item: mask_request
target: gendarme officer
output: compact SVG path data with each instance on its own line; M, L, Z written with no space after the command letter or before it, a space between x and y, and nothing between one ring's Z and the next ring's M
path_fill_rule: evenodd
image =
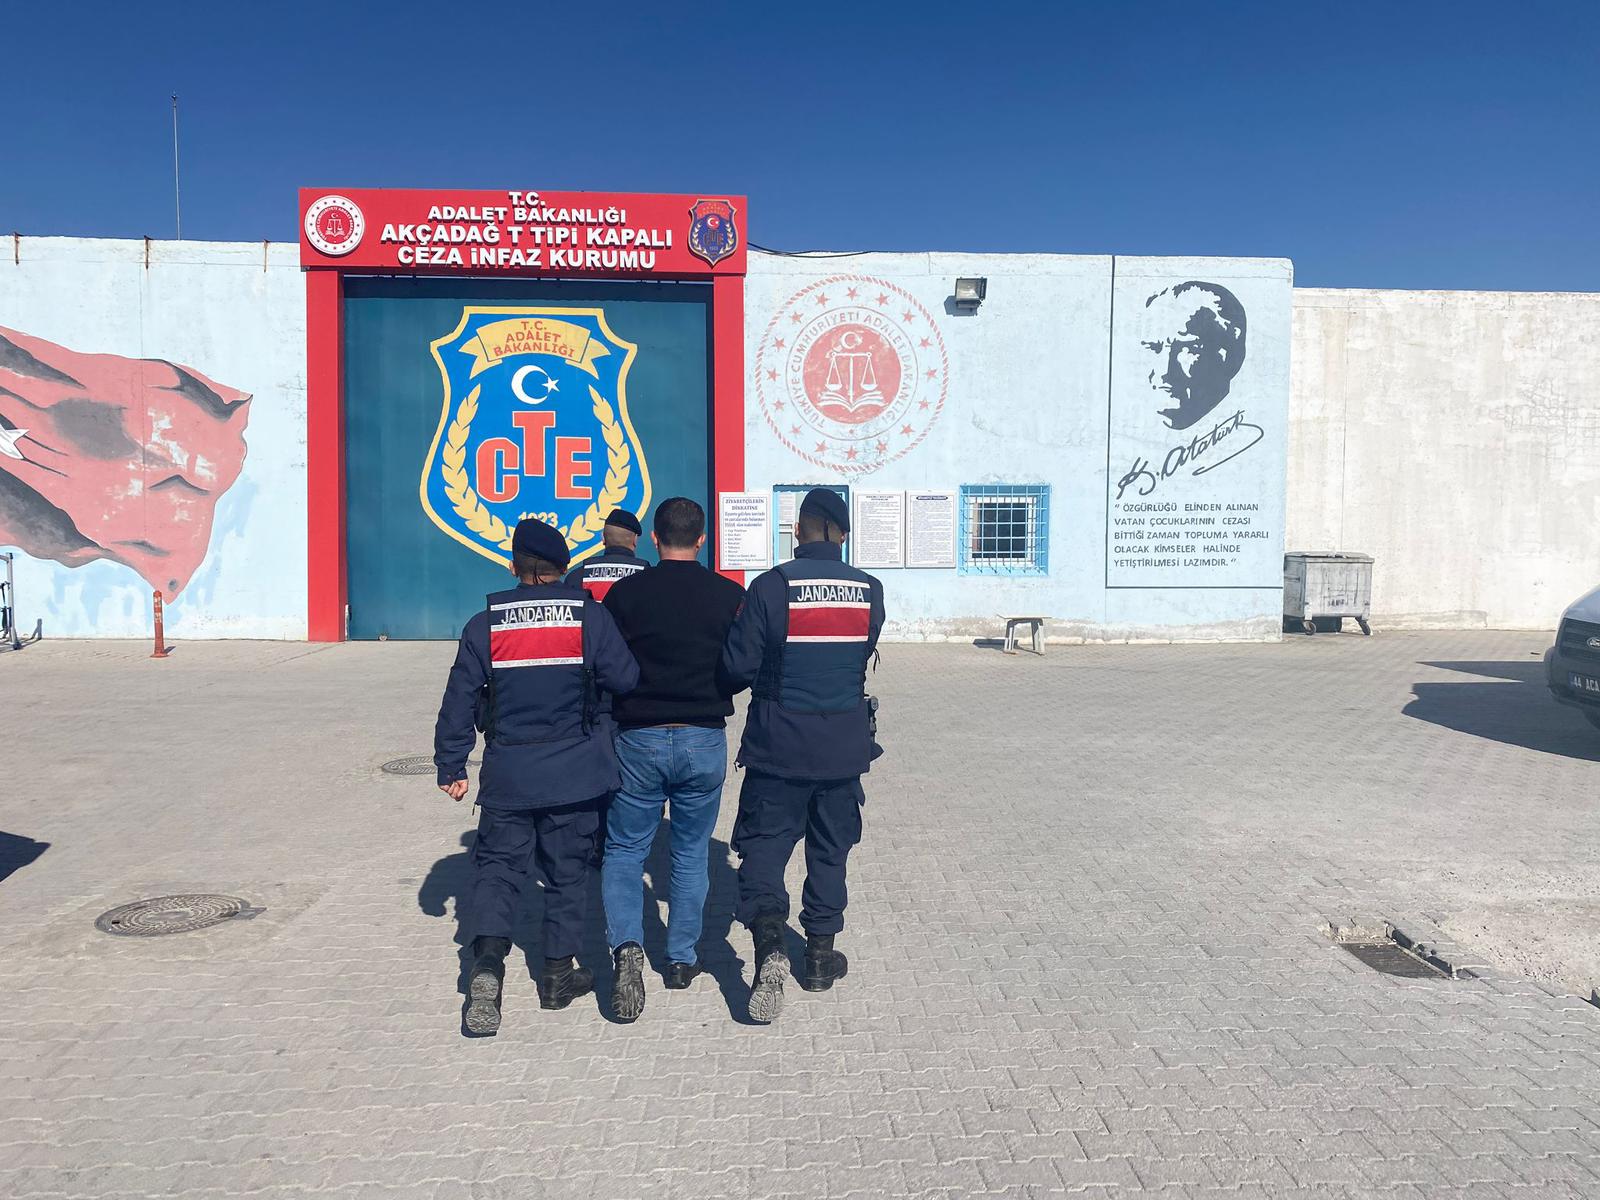
M566 584L584 588L596 601L603 601L611 587L620 580L647 568L650 564L636 553L637 544L643 530L637 515L617 507L606 517L602 531L603 550L600 555L573 569L566 577Z
M842 562L843 543L849 530L848 508L837 492L816 487L802 501L796 522L796 558L758 576L728 635L721 662L724 684L734 691L753 688L738 762L746 769L731 845L740 856L738 919L751 930L756 968L748 1012L755 1021L773 1021L781 1012L784 982L791 968L782 944L790 903L783 875L796 843L804 839L807 868L799 922L808 936L801 987L825 991L846 974L846 957L832 947L847 904L846 859L861 837L864 797L860 777L880 753L864 679L886 615L881 581Z
M560 582L570 558L565 539L553 526L526 518L514 528L512 568L519 586L487 596L485 610L467 620L447 683L436 727L434 755L439 787L458 802L467 794L466 761L481 728L485 736L478 831L472 855L473 871L469 927L473 933L465 1025L470 1034L493 1034L499 1027L505 963L532 859L545 879L544 964L538 983L541 1008L560 1009L593 988L592 971L573 965L582 940L591 860L598 829L600 799L620 783L610 730L596 723L597 689L624 694L636 685L639 670L609 614L582 590Z
M583 589L597 602L603 602L612 587L621 580L648 568L650 564L636 553L636 548L643 528L633 513L619 507L612 510L605 519L602 529L602 554L569 571L565 579L566 585ZM611 797L610 793L602 799L599 817L599 830L594 851L594 865L598 868L602 864ZM612 716L611 697L609 693L601 697L598 719L614 742L616 731Z

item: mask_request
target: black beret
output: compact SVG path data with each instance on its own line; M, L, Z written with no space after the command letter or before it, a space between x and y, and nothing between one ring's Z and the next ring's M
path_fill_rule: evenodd
M848 507L844 499L836 492L828 488L817 487L810 490L801 502L799 512L830 522L844 532L848 533L850 529Z
M512 544L514 553L540 558L564 570L570 561L570 552L565 539L556 528L535 518L524 518L518 522L513 535Z
M614 508L605 519L604 525L619 527L638 535L642 533L642 527L640 522L634 514L621 508Z

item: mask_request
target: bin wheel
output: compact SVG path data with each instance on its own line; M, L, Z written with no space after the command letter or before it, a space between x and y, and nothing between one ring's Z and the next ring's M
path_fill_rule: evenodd
M1316 622L1311 619L1305 619L1300 623L1305 634L1310 635L1314 635L1317 631Z
M1372 636L1372 631L1368 620L1364 618L1357 618L1358 624L1363 635L1368 637Z

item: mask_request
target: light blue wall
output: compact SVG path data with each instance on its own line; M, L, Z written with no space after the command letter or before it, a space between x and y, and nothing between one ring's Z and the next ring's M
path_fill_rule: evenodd
M172 638L243 637L296 639L306 637L305 288L294 244L152 242L22 237L0 259L0 325L82 354L165 360L198 371L218 384L250 394L242 472L216 501L204 560L167 611L167 632ZM129 566L102 558L74 568L20 553L15 567L21 620L29 628L42 616L47 636L149 637L152 585ZM12 401L13 423L61 441L51 416ZM158 445L162 430L140 429L137 412L126 419L136 441ZM91 387L89 401L110 408L128 399L96 395ZM151 530L149 541L163 542L161 531Z
M798 258L753 255L747 286L746 478L751 491L792 483L845 483L864 488L955 490L964 483L1051 484L1049 571L1045 577L984 577L937 569L882 569L891 615L890 636L906 639L995 636L1004 614L1045 613L1052 636L1095 640L1269 638L1278 637L1288 394L1291 267L1283 260L1112 258L1105 256L915 254ZM889 341L910 332L919 370L947 368L942 409L929 425L891 443L881 463L870 453L847 460L851 429L814 415L794 420L794 407L806 402L791 334L850 303L889 313L897 328ZM1257 527L1268 531L1223 568L1112 572L1114 582L1158 585L1137 590L1107 589L1108 508L1129 454L1159 461L1241 408L1263 434L1256 446L1197 478L1188 471L1227 454L1248 432L1233 432L1156 488L1176 503L1241 501L1260 504ZM1172 401L1151 390L1147 326L1160 315L1144 305L1148 297L1189 279L1222 285L1248 312L1244 357L1227 395L1203 421L1181 432L1168 427L1156 411ZM987 298L974 313L958 313L950 299L959 276L987 277ZM912 415L924 399L937 411L940 391L924 376L908 400Z
M1281 260L1117 258L1102 256L913 254L796 259L754 254L747 284L746 486L824 482L913 491L983 483L1050 484L1049 574L1037 578L964 575L953 569L884 569L895 638L993 637L1003 614L1039 612L1050 617L1052 636L1098 640L1277 637L1289 383L1290 264ZM147 266L144 243L24 238L16 262L0 262L0 324L77 351L171 360L252 395L242 474L217 502L205 560L168 612L173 637L304 637L306 604L304 284L292 245L152 243ZM1263 431L1260 444L1204 476L1178 475L1159 484L1176 502L1251 500L1269 537L1255 540L1224 569L1159 571L1145 590L1107 589L1107 513L1126 458L1156 459L1239 409ZM1244 358L1228 394L1207 420L1182 432L1168 428L1156 412L1167 401L1150 390L1146 299L1186 279L1219 284L1236 296L1249 315ZM850 304L879 313L887 346L901 346L920 374L883 417L853 429L871 438L821 437L826 418L795 419L791 327L804 331ZM148 636L150 587L132 568L101 560L74 568L23 557L17 566L22 618L58 636ZM987 277L987 299L975 313L958 313L949 302L957 276ZM854 443L858 459L840 457Z

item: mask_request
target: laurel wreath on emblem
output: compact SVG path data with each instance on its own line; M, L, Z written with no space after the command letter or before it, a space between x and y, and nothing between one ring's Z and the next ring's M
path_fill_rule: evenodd
M503 550L511 550L512 529L488 509L469 481L465 466L466 444L481 388L476 386L462 401L449 428L442 454L441 478L453 508L470 532ZM588 390L608 448L608 468L603 489L585 513L560 530L571 549L603 528L605 516L623 501L631 473L631 452L611 404L592 387Z

